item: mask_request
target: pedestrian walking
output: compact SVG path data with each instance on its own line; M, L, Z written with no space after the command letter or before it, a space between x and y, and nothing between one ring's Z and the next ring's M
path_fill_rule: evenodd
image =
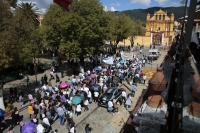
M85 129L85 133L89 133L89 132L90 127L91 129L90 124L86 124Z
M142 49L140 49L140 54L142 54Z
M127 111L129 107L130 107L132 103L131 95L130 94L126 100L125 105Z
M136 86L133 82L132 87L132 97L134 97L135 93L135 92L137 89L136 90Z
M50 123L46 115L44 113L43 116L43 121L42 119L43 126L45 129L45 133L48 133L50 130Z
M145 74L143 76L143 82L145 86L146 78L147 78Z
M60 82L60 77L57 71L55 75L56 75L56 83L59 82Z
M122 103L124 103L126 99L127 96L125 90L123 90L122 93Z
M29 76L27 75L26 74L25 79L26 84L28 87L29 81Z
M120 103L118 102L114 99L113 100L113 108L114 106L113 114L113 116L115 112L119 113L118 106L119 108Z
M64 125L64 119L65 113L63 109L62 107L61 109L61 103L60 105L56 105L60 107L57 108L57 112L60 120L60 125Z
M77 116L81 115L81 111L82 109L80 104L78 104L76 108L76 110Z
M84 112L86 110L87 111L90 109L88 107L89 103L88 98L86 98L84 102Z
M113 103L114 102L110 101L108 103L108 111L110 114L113 110Z
M45 131L45 129L42 124L42 121L40 121L40 122L37 126L36 128L37 132L38 133L44 133Z
M94 94L94 102L97 103L98 101L99 92L97 91L95 91Z

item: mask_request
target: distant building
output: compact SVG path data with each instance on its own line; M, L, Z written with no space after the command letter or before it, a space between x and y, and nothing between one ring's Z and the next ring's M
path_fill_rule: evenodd
M168 38L173 36L174 34L174 14L172 13L170 17L169 15L168 17L167 12L165 12L160 9L159 11L155 11L153 16L151 18L149 13L148 15L147 13L146 26L146 31L145 36L150 36L151 40L150 44L159 44L157 45L163 44L165 36L166 37Z
M168 45L172 42L172 38L174 35L174 16L173 12L169 17L167 13L167 12L164 11L160 9L159 11L155 11L153 16L151 17L149 13L147 14L146 21L146 29L145 36L139 35L141 36L136 36L134 39L134 45L136 46L137 44L146 46L153 45ZM123 42L120 42L121 45L126 44L124 45L130 44L130 39L128 39Z
M42 20L44 19L45 15L43 14L39 14L37 18L38 22L39 21L41 27Z

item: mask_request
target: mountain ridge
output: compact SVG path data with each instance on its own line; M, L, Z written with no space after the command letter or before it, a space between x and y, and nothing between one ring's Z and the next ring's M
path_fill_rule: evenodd
M148 13L149 13L151 17L153 16L154 12L160 10L160 9L168 13L166 14L170 17L173 12L174 16L174 20L177 21L178 21L178 19L184 16L184 12L185 8L184 6L180 6L178 7L152 7L145 9L135 9L131 10L117 11L114 13L123 13L128 16L132 19L140 20L144 22L146 22L146 17Z

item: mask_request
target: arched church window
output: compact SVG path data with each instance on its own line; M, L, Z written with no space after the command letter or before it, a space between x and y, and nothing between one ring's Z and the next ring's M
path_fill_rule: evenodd
M159 15L159 20L161 20L161 15Z
M165 20L165 15L163 15L163 20Z

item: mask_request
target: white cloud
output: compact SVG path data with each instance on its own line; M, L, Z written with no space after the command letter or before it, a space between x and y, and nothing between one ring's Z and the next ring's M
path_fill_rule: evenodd
M151 1L152 0L131 0L132 5L133 4L137 4L136 3L141 5L148 6L150 5Z
M108 8L108 7L104 5L104 11L115 11L117 10L113 7Z
M106 7L104 4L104 11L108 11L107 5Z
M46 12L48 7L49 7L49 5L53 3L53 0L18 0L18 4L23 3L21 2L26 2L31 3L31 1L34 5L35 3L35 6L39 8L40 13L45 13Z
M154 1L159 3L159 5L163 5L171 0L154 0Z
M112 3L111 6L114 7L118 7L122 5L118 2L116 3Z
M174 7L181 6L180 2L171 2L170 5Z
M115 11L117 10L113 7L111 7L107 10L111 11Z

